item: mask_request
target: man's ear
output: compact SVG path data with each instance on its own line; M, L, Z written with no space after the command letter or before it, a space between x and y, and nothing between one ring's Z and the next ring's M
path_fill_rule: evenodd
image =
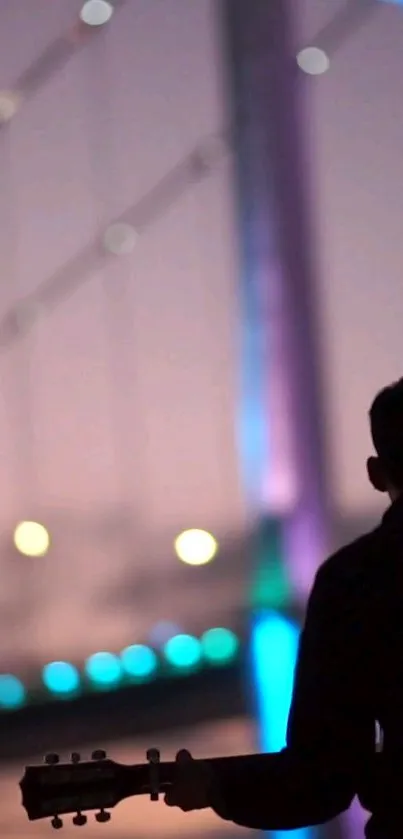
M382 467L379 458L374 456L370 456L367 461L367 471L368 477L374 489L382 493L386 493L388 491Z

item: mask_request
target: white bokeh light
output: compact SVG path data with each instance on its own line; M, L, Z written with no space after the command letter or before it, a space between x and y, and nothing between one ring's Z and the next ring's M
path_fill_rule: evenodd
M16 114L20 105L21 99L20 94L10 91L0 91L0 125L10 121Z
M218 550L218 545L217 541L212 534L206 531L198 529L190 529L179 534L174 543L175 551L179 559L186 564L196 566L205 565L214 559Z
M321 48L311 46L313 47L306 47L299 52L297 56L297 63L302 71L310 75L320 75L324 73L329 69L330 65L329 57L327 55Z
M49 549L50 545L50 537L46 528L40 523L32 521L22 521L16 527L14 533L14 542L15 546L20 553L26 556L33 557L40 557L45 556Z
M113 5L105 0L88 0L84 4L81 10L80 15L81 20L86 24L90 26L98 26L106 24L111 18L114 10Z
M126 223L116 223L109 226L105 232L104 237L104 248L115 255L126 255L132 252L135 246L138 236L137 231L130 225Z

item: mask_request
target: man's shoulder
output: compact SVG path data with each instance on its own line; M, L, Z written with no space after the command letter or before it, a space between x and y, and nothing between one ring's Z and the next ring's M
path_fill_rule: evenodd
M322 581L331 582L329 581L351 582L355 579L359 578L363 573L368 574L371 568L376 566L379 555L378 545L379 547L380 526L373 530L362 535L339 549L330 556L325 561L320 567L318 571L318 575Z

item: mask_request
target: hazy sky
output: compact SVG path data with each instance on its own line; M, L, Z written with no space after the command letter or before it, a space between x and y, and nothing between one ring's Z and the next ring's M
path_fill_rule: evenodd
M322 325L330 438L334 475L334 487L338 505L345 511L364 511L378 503L365 479L364 463L369 446L366 412L378 388L403 375L403 264L401 222L403 211L402 171L403 121L401 82L403 71L403 7L380 1L359 31L344 40L331 55L331 70L324 76L307 80L306 110L313 171L313 192L316 203L317 240L319 251L319 291L322 303ZM345 3L304 0L303 4L295 4L300 10L301 44L309 42Z
M145 636L153 622L178 616L186 627L224 620L240 602L241 578L199 588L200 581L181 578L171 547L173 535L186 526L203 526L236 539L244 534L245 512L239 481L234 429L238 404L237 353L239 348L236 246L229 161L218 166L212 176L189 190L139 240L133 254L98 266L99 238L108 223L132 206L206 136L221 130L225 122L213 0L129 0L102 31L51 75L52 55L48 53L49 77L0 134L0 221L1 315L96 241L85 274L87 281L37 322L24 339L1 351L0 438L2 497L0 524L2 583L0 602L4 634L14 624L15 650L40 656L80 655L106 645L113 649ZM401 102L403 9L380 2L378 10L361 30L337 47L327 76L306 79L306 117L311 156L328 425L336 505L347 514L364 511L377 503L365 481L364 462L369 446L365 412L376 389L403 372L401 249L403 116ZM10 0L0 8L0 89L12 87L47 48L75 26L80 0ZM15 520L36 515L49 522L55 540L52 554L42 562L17 561L8 546ZM294 0L299 19L301 45L311 41L342 4ZM79 282L83 274L80 261L73 273Z
M132 0L116 12L111 24L73 56L26 102L0 137L3 165L0 199L1 312L35 289L96 239L84 284L42 317L26 338L2 352L0 419L2 501L1 522L3 581L1 596L5 632L13 619L17 646L39 655L70 655L139 640L158 619L177 619L188 631L230 619L234 605L240 603L240 579L211 585L185 573L172 552L173 536L186 527L207 527L219 537L239 538L244 533L244 510L238 478L234 428L236 321L236 267L232 234L229 164L224 162L210 178L189 188L184 178L183 196L140 239L133 253L97 268L99 238L108 224L134 204L203 140L223 128L224 118L211 2L189 3L185 0ZM80 2L45 0L21 0L3 5L0 11L0 87L7 87L77 21ZM15 520L34 516L48 522L55 542L48 558L39 562L16 561L7 549Z

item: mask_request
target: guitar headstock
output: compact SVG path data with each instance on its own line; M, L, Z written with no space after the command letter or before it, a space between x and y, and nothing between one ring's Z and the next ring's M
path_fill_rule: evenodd
M52 826L57 829L63 826L61 815L74 812L73 823L78 826L85 825L87 821L86 811L96 810L95 819L99 822L108 822L111 817L109 810L131 794L147 790L148 783L144 786L148 766L136 767L125 766L108 759L104 751L99 750L92 753L92 760L82 762L79 753L72 753L70 763L60 763L58 754L51 754L46 756L44 765L27 767L20 783L22 794L22 803L30 820L35 820L50 817ZM155 762L149 758L150 771Z

